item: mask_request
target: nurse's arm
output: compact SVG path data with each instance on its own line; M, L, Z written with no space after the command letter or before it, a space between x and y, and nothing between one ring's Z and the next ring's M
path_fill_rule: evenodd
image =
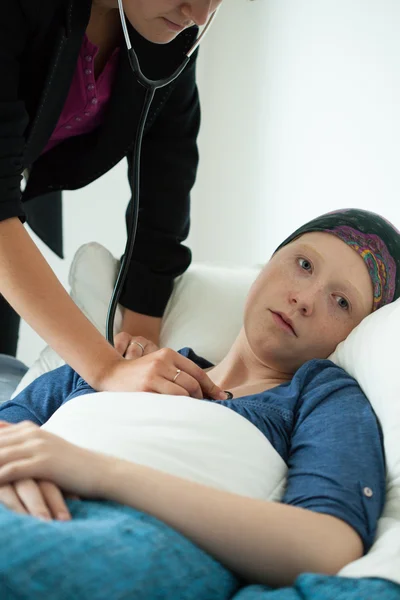
M152 515L177 530L242 578L251 582L279 586L291 585L300 573L309 572L329 574L335 574L348 563L361 557L363 553L363 545L360 537L347 523L335 517L288 505L245 497L185 480L148 467L105 456L99 491L101 497L128 505Z
M159 343L161 324L161 318L146 315L138 313L124 307L123 322L121 331L126 332L134 336L141 336L150 340L159 347Z
M113 369L125 362L115 349L109 344L77 307L59 281L17 217L0 221L0 292L22 318L75 370L95 389L102 389L102 382Z

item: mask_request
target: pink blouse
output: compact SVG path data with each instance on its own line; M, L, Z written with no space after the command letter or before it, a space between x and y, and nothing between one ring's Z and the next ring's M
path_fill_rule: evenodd
M115 49L97 80L94 74L94 60L99 50L97 46L91 43L85 34L78 61L71 85L62 113L54 130L43 152L44 153L68 138L91 132L103 122L104 116L112 90L112 86L118 63L119 47Z

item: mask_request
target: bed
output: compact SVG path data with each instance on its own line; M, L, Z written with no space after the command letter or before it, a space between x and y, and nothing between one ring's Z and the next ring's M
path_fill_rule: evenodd
M387 500L374 545L366 556L345 567L337 576L302 574L291 588L272 589L261 585L247 585L182 536L154 518L124 506L119 524L123 535L118 536L110 526L111 502L69 501L74 518L69 529L57 523L42 524L29 517L11 514L0 507L0 522L7 533L0 545L0 599L39 598L66 600L71 598L110 599L128 598L149 599L287 600L400 600L400 386L397 375L397 348L400 337L400 300L368 317L336 350L330 358L356 378L370 400L383 429L387 467ZM195 264L177 281L165 315L161 337L162 344L176 349L196 343L195 351L214 362L218 361L228 349L241 325L242 310L248 289L260 268L232 268ZM117 268L117 260L97 242L79 248L71 266L70 275L71 296L97 328L104 333L106 310ZM47 346L22 379L15 394L41 373L63 364L60 358ZM95 514L97 521L88 547L87 530ZM80 578L78 565L85 564L84 577ZM119 309L115 322L118 329L122 316ZM50 537L48 527L52 527L55 535Z

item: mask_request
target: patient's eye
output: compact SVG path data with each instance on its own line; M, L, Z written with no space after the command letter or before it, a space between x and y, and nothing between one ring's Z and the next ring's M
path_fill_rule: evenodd
M298 262L300 266L303 270L310 271L312 271L312 265L310 261L304 258L300 258L302 257L298 258Z
M339 307L345 310L349 310L350 306L349 303L346 298L338 296L336 300Z

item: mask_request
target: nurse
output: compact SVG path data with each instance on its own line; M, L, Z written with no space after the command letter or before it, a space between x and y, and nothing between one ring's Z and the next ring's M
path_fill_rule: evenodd
M176 277L183 273L190 263L190 250L182 244L189 231L189 194L195 179L198 159L196 142L200 111L195 77L196 52L178 80L156 92L149 114L142 146L140 215L135 247L120 302L125 309L118 353L92 326L68 296L23 226L25 220L58 255L62 256L61 190L82 188L102 175L126 156L131 176L133 146L145 90L132 75L123 38L117 0L3 0L0 32L0 353L15 355L20 315L96 390L135 390L142 368L141 363L123 359L121 352L129 359L146 354L155 348L131 342L134 335L158 343L161 319ZM153 80L166 77L175 71L197 36L198 27L205 24L222 0L125 0L124 5L130 38L144 74ZM193 376L202 393L220 398L220 391L200 369ZM26 188L20 194L21 173L26 176Z

